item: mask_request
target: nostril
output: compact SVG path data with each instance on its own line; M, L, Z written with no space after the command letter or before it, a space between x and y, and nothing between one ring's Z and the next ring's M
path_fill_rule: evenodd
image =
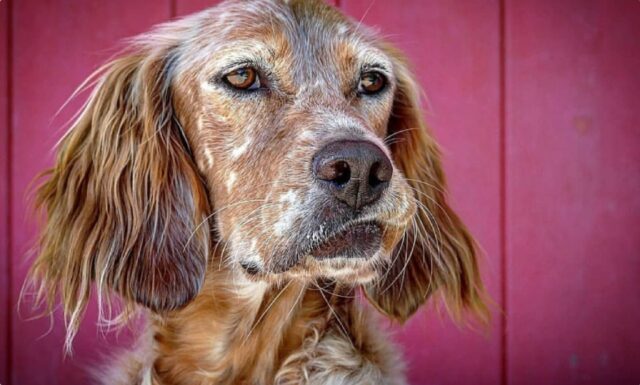
M331 180L335 183L339 185L343 185L350 181L351 175L351 171L349 165L346 161L338 161L333 165L334 172L334 176Z
M319 179L329 182L331 182L339 186L345 185L350 181L352 169L347 161L343 160L331 160L324 162L320 161L316 169L316 174Z
M388 161L377 161L372 164L370 170L368 179L370 187L376 187L382 184L390 181L392 174L392 168Z
M368 181L370 186L375 187L379 185L379 184L384 182L380 179L379 172L380 166L379 162L375 162L372 166L370 170Z

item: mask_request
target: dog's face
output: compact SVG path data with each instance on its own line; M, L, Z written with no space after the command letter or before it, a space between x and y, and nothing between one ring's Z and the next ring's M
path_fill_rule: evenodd
M159 313L178 309L198 295L208 271L223 266L245 272L247 276L268 281L327 278L351 284L363 284L370 302L391 317L402 320L413 314L433 291L440 288L453 312L466 308L485 313L473 239L445 200L445 184L437 145L424 126L418 101L418 89L401 54L372 33L320 1L255 0L226 2L215 8L164 25L132 41L130 50L95 73L97 84L79 117L61 143L56 163L38 192L38 203L49 214L31 276L40 282L39 294L52 308L59 290L68 319L70 342L94 282L100 294L115 291L129 304L141 304ZM217 257L221 261L207 268L207 262Z
M216 229L226 248L225 263L237 264L256 277L268 277L284 273L289 275L343 277L353 282L372 279L375 274L374 266L389 258L415 212L414 193L393 161L391 150L385 142L397 83L392 58L360 28L323 5L306 2L278 3L263 1L247 7L245 3L230 3L214 12L199 38L180 60L175 97L190 106L188 113L180 117L194 149L195 160L210 189Z

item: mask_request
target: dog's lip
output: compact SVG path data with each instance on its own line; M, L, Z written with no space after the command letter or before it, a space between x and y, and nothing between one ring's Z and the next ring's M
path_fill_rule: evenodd
M309 254L315 258L321 260L337 257L356 258L367 258L372 256L380 247L382 240L382 230L380 225L376 222L353 223L326 237L310 250Z

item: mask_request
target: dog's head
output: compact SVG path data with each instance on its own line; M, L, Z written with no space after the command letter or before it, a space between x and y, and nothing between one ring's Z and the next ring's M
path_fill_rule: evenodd
M401 321L411 315L435 289L442 289L451 309L484 309L473 240L445 200L444 181L437 146L423 124L418 103L418 89L401 55L371 32L320 1L228 1L215 8L162 26L131 43L131 51L105 66L98 74L98 83L78 120L63 140L56 165L39 192L39 202L47 209L48 221L41 240L41 251L32 272L45 283L42 288L52 302L58 284L73 328L88 299L90 283L116 290L125 299L161 312L178 308L196 296L205 274L207 259L217 250L223 264L257 280L332 278L345 283L364 284L368 298L382 311Z

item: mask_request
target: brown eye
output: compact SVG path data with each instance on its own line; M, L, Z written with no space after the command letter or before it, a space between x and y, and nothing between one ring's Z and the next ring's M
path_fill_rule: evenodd
M364 94L373 94L378 92L382 90L386 84L386 78L381 73L377 72L366 72L361 75L359 87L359 91Z
M255 69L250 67L245 67L233 71L228 74L224 77L225 81L234 88L242 90L251 90L261 88L260 80Z

